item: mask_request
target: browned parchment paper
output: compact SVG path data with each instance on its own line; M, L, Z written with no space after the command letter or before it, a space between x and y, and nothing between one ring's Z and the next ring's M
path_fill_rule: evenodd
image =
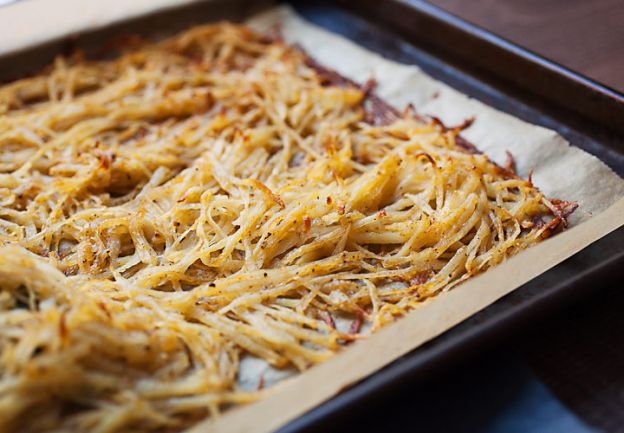
M267 432L275 429L338 393L342 389L379 369L393 360L452 327L511 291L624 224L624 182L598 159L570 145L553 131L534 126L475 101L426 75L416 67L388 61L336 35L329 33L301 20L288 7L280 7L252 19L249 24L262 32L279 23L287 41L299 43L318 61L359 82L374 77L379 83L377 94L399 108L410 102L423 114L433 114L452 125L474 116L477 121L462 134L496 161L503 163L506 149L514 153L520 174L526 176L532 168L534 183L549 196L578 201L580 207L571 220L570 229L512 258L506 262L425 303L421 307L367 339L351 346L330 360L304 373L283 381L271 388L267 397L259 402L233 409L220 418L206 421L194 428L192 432ZM51 39L95 27L100 27L118 20L200 0L30 0L0 9L0 55Z

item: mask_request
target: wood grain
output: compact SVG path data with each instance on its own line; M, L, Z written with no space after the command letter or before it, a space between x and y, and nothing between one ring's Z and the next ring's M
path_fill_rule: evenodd
M611 87L624 92L624 0L427 0L431 3L484 28Z

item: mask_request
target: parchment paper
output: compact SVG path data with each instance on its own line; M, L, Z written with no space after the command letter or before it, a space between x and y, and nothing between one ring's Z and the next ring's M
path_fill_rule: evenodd
M415 66L398 64L360 47L348 40L307 23L285 5L251 19L247 24L259 31L268 31L277 24L288 42L300 44L316 61L360 83L372 77L378 81L377 94L396 107L401 108L412 102L419 113L436 115L447 124L459 124L469 117L476 117L473 125L461 134L497 163L504 164L507 149L514 155L519 174L525 177L533 169L533 181L547 196L576 201L580 206L570 220L570 229L523 252L504 263L427 302L403 318L381 330L366 340L358 342L330 360L303 373L275 385L267 398L256 403L234 409L219 419L206 421L195 428L192 432L209 431L240 433L272 431L335 395L341 390L452 327L593 242L624 224L624 181L597 158L569 144L554 131L527 123L476 101L431 78ZM251 363L245 374L254 377L254 369L263 366Z
M474 116L475 123L462 134L495 161L502 164L507 149L515 155L519 173L525 177L532 168L534 182L547 196L577 201L580 206L571 219L569 230L523 252L504 263L424 303L421 307L363 341L358 342L326 362L272 387L268 397L256 403L232 409L220 418L208 420L194 428L192 432L267 432L275 429L335 395L341 390L452 327L593 242L624 224L624 181L596 158L570 145L555 132L529 124L469 98L426 75L416 67L391 62L344 39L305 22L286 7L280 7L251 20L250 25L263 32L279 23L286 40L300 44L319 62L362 84L373 76L378 82L377 94L400 109L411 101L421 114L433 114L452 126ZM66 0L30 0L0 9L0 55L48 40L131 17L200 0L108 0L104 1ZM244 373L250 381L259 367L252 360Z

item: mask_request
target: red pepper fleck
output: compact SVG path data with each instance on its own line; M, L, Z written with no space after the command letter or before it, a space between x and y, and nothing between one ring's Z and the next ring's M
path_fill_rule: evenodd
M258 381L257 388L258 391L262 390L264 388L265 384L265 382L264 375L261 375Z
M111 318L111 315L105 304L102 302L98 302L97 304L100 309L104 312L109 319Z
M326 312L321 312L320 316L323 321L329 326L334 329L336 329L336 325L334 320L330 313Z
M409 282L411 286L419 285L423 284L429 280L429 277L427 273L420 273L415 276L411 278Z
M507 151L506 150L506 155L505 170L506 170L512 174L515 175L517 174L516 169L516 163L514 158L511 152Z
M67 337L68 333L68 331L66 325L66 312L62 312L60 316L59 323L59 333L61 337L62 341L63 340Z
M349 331L349 334L354 335L359 333L363 322L363 318L361 314L358 314L356 318L351 324Z

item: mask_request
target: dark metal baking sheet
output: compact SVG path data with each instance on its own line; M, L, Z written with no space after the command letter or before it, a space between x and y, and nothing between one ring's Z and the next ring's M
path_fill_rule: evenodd
M416 64L430 75L475 98L524 120L556 130L571 143L600 158L620 175L624 175L624 96L463 21L429 4L422 2L364 0L340 3L303 1L293 3L299 13L316 24L350 39L390 59L409 64ZM325 431L356 407L373 403L407 382L415 384L418 380L443 372L444 368L565 306L597 291L624 274L624 228L620 228L537 278L529 282L441 336L420 347L303 416L280 429L279 433Z
M322 27L345 36L366 47L396 61L417 65L432 76L473 97L522 119L554 129L575 145L599 157L619 174L624 176L624 96L465 22L422 1L397 0L321 1L292 0L288 2L304 17ZM413 382L439 372L451 364L533 321L598 290L604 285L624 274L624 228L620 228L442 335L415 350L280 429L280 433L324 431L355 407L382 398L402 383ZM213 0L139 18L74 37L53 41L0 59L0 80L6 80L34 72L49 62L56 53L77 45L92 54L113 37L130 33L153 37L175 32L191 25L223 19L239 20L276 2L267 0Z

